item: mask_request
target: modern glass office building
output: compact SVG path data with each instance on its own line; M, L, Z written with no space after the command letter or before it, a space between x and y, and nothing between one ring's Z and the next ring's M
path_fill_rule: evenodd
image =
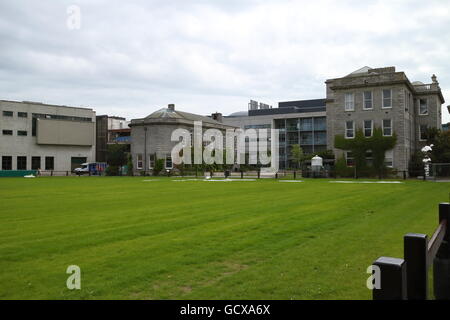
M311 154L327 150L326 123L326 117L320 116L322 117L310 117L294 118L274 119L275 129L279 129L279 152L280 168L294 168L298 165L292 158L291 150L293 145L300 145L305 154Z
M311 154L327 150L327 133L325 99L316 99L314 100L305 100L280 102L277 108L268 108L266 104L261 108L257 108L253 105L248 111L237 112L223 118L224 123L245 129L252 128L256 129L271 128L279 129L279 166L281 169L290 168L297 168L297 163L292 158L291 150L293 145L299 144L302 147L304 154Z

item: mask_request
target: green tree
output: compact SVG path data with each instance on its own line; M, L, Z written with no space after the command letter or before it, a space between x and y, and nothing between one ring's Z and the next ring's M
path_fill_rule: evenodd
M430 133L428 143L433 145L431 155L432 162L437 163L450 163L450 131L446 131L444 132L440 130L435 130Z
M304 154L303 150L299 144L293 144L291 148L291 152L292 158L296 161L298 168L301 168L301 163L303 159L304 155Z
M107 150L107 155L106 157L108 165L113 166L121 166L126 165L128 160L127 145L117 144L109 144Z
M164 159L160 158L162 159L156 159L155 164L153 170L153 175L156 176L160 174L164 167Z
M127 145L116 144L108 145L107 151L106 158L108 165L106 172L107 175L119 175L119 168L127 164L128 158Z

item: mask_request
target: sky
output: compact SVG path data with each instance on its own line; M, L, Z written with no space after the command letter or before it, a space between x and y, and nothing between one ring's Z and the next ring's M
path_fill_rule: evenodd
M397 71L404 71L410 80L431 83L431 74L436 74L446 100L442 110L443 122L450 122L450 116L446 107L450 102L450 2L446 0L329 1L325 0L304 1L272 0L133 0L129 1L1 0L0 5L0 99L49 103L93 108L98 113L139 119L171 103L181 110L206 115L217 111L227 115L233 112L246 110L250 98L276 107L279 101L325 98L325 79L341 77L364 66L377 67L396 66Z

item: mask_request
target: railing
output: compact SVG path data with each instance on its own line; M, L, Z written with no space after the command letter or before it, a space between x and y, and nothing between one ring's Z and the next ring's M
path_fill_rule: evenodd
M450 224L450 203L439 203L439 225L429 241L427 235L423 234L409 233L404 236L404 259L385 257L378 258L372 265L379 267L380 284L380 288L373 288L373 300L424 300L428 298L428 270L433 263L434 294L436 299L450 299L450 254L448 244L450 237L449 222Z

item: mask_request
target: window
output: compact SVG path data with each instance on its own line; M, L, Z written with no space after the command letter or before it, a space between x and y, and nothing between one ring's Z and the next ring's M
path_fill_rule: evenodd
M346 121L346 128L345 137L348 138L354 138L355 132L354 121Z
M317 145L326 145L326 132L315 132L314 135L314 144Z
M364 92L363 93L363 109L365 110L369 110L373 109L372 96L372 92L370 91L366 91Z
M345 96L345 111L354 111L354 94L352 93L346 93Z
M384 163L386 167L391 167L392 169L393 165L393 150L389 150L385 152L385 161Z
M26 170L27 165L26 161L27 163L27 158L24 156L18 156L17 159L17 170Z
M350 152L346 152L346 162L347 166L354 166L354 158L352 153Z
M28 113L24 112L18 112L18 117L25 118L29 117L28 116Z
M390 89L384 89L382 93L383 93L383 101L382 108L392 108L392 90Z
M173 167L172 160L171 156L166 156L165 165L166 169L171 169Z
M143 155L141 154L137 154L137 169L143 169Z
M367 150L365 156L366 161L367 165L372 166L373 166L373 152L371 150Z
M420 125L419 128L419 132L420 138L419 136L420 141L426 141L428 138L428 126L426 125Z
M312 145L313 143L313 136L312 132L302 132L300 135L300 145ZM296 140L291 140L291 138L288 142L290 143L288 144L296 144L299 143L294 141Z
M36 170L40 169L41 165L41 157L32 156L34 157L32 157L31 168L32 170Z
M373 134L373 120L364 120L364 136L367 137L371 137Z
M11 111L3 111L3 116L8 117L12 117L13 116L13 112Z
M2 159L2 170L12 170L12 156L3 156Z
M34 117L32 119L32 136L36 136L37 130L37 119L38 118Z
M54 157L48 156L49 157L45 157L45 170L54 170Z
M313 125L312 118L301 118L300 121L300 130L303 131L311 131Z
M314 130L317 131L321 131L321 130L325 131L326 129L326 118L324 117L315 117L314 120Z
M27 131L22 131L20 130L17 132L18 136L27 136Z
M392 120L390 119L383 119L382 122L383 136L392 136Z
M149 154L149 169L150 169L154 168L155 164L156 156L155 154Z
M13 135L13 131L11 130L4 130L2 131L3 135Z
M419 99L419 115L428 115L428 108L427 99Z

